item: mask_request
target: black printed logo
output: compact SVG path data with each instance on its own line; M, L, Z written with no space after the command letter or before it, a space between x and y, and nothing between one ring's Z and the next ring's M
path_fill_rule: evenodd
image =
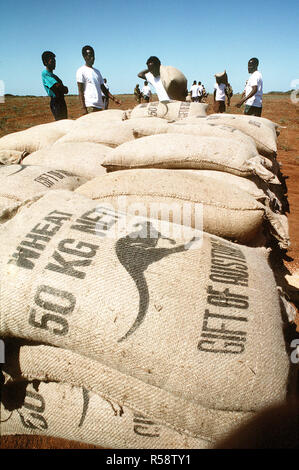
M149 304L149 292L146 280L144 274L149 265L160 260L165 257L175 253L187 251L195 240L195 236L189 243L169 248L158 248L157 246L159 239L163 239L168 240L171 245L175 245L175 241L164 236L154 228L151 222L137 223L136 227L141 226L140 230L132 233L118 240L116 244L116 253L119 260L135 282L139 295L139 308L137 316L133 324L127 332L118 342L120 342L127 338L141 325L146 315Z

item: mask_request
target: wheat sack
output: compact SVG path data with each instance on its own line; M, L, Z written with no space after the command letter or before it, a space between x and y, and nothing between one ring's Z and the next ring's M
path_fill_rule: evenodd
M5 224L0 232L1 285L0 300L0 333L2 337L18 337L67 349L95 360L136 383L142 396L148 384L168 395L168 402L155 399L149 405L149 416L163 418L198 436L220 436L235 418L234 413L252 412L271 402L285 399L289 382L290 362L285 346L279 298L273 274L268 264L266 250L238 245L193 229L155 220L146 220L123 213L116 213L113 209L74 193L60 190L50 192Z
M12 165L0 166L0 223L4 223L13 216L25 204L33 198L39 198L49 190L58 189L67 189L72 191L87 181L86 178L77 176L68 171L57 169L51 169L39 166Z
M34 126L26 130L5 135L4 137L0 138L0 150L14 150L31 153L45 147L51 145L71 129L74 121L70 120L62 120Z
M172 448L206 448L210 441L193 438L189 432L178 431L174 426L162 424L136 410L139 404L131 408L119 401L118 393L115 393L116 399L112 398L106 388L97 377L105 372L99 363L87 359L64 349L47 346L22 346L18 352L17 364L21 367L21 373L14 381L10 376L5 385L2 396L2 418L7 416L9 419L0 424L1 434L38 434L85 442L103 447L114 448L133 448L137 449ZM19 396L26 386L26 395L21 403L14 399L14 395ZM33 385L22 382L27 376L32 378ZM37 387L32 387L37 381L42 382ZM43 375L45 381L37 379ZM51 377L55 377L55 383L51 382ZM12 414L7 407L15 410Z
M58 140L57 139L56 144L75 142L86 142L102 144L111 147L115 147L123 143L135 139L131 128L124 126L124 122L115 120L98 123L94 119L91 124L89 121L84 121L78 125L73 129Z
M251 116L250 119L246 118L244 120L244 116L224 114L225 115L213 114L206 118L207 122L212 122L221 124L230 125L240 130L254 139L258 149L261 154L271 157L275 157L277 152L277 136L274 123L272 128L258 117Z
M233 139L223 139L219 137L191 136L183 134L158 134L137 139L123 144L114 149L104 161L103 165L109 171L131 168L145 167L152 168L169 168L218 170L235 174L239 176L248 176L257 175L264 180L270 182L279 183L278 178L267 168L267 164L262 157L257 154L254 145L241 145L241 143Z
M167 119L175 120L179 120L184 119L188 117L207 117L206 110L209 104L203 103L197 103L182 101L174 101L170 100L169 102L158 102L143 103L136 106L128 113L128 117L132 118L149 117L157 117Z
M66 171L69 171L84 178L91 179L102 174L106 174L106 169L102 165L102 163L106 157L111 151L110 147L100 144L85 142L74 142L72 143L56 144L50 147L32 153L23 160L26 165L41 165L50 168L56 168L58 167Z
M173 100L185 101L188 92L187 87L187 80L185 76L181 71L174 67L168 66L160 65L160 74L161 80L167 93L169 97Z
M265 219L275 220L275 225L272 231L274 235L281 222L281 216L274 214L271 210L244 191L220 178L216 179L209 175L202 175L200 171L193 172L189 170L136 169L115 172L94 179L77 188L76 192L94 200L105 200L117 210L133 213L137 210L139 214L148 217L156 218L194 227L199 227L205 231L221 237L244 243L252 241L260 235L265 228L263 223ZM282 225L278 231L278 238L283 240L286 245L289 241L287 229ZM227 173L222 173L224 178Z

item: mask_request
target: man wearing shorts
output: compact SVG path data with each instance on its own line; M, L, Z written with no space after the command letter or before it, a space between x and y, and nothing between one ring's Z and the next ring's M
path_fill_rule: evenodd
M77 70L76 77L78 88L80 101L83 115L89 113L104 110L104 105L102 97L102 91L108 100L109 98L117 104L121 104L121 102L114 97L105 86L104 81L100 72L100 71L93 67L95 56L94 50L91 46L87 45L82 48L82 55L85 61L85 65L82 66Z
M258 69L259 61L257 58L251 58L248 63L248 72L251 74L245 85L245 89L242 95L242 99L235 105L239 108L245 103L245 107L244 114L249 115L260 117L262 113L262 107L263 85L263 81L261 73L256 69Z
M45 51L42 55L42 61L46 68L42 73L42 81L45 89L48 95L51 98L50 103L50 108L55 120L67 119L68 116L66 103L64 97L64 95L68 93L68 88L64 86L62 82L59 77L53 74L53 71L56 67L56 57L54 53L50 51Z

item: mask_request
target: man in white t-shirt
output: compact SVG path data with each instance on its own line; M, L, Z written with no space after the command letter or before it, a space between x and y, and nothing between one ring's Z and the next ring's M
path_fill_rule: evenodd
M245 103L245 107L244 114L248 115L252 115L260 117L262 113L262 107L263 85L263 81L261 73L256 69L258 69L259 61L257 58L251 58L248 63L248 72L251 74L245 85L245 89L242 95L242 99L235 105L239 108Z
M191 92L191 101L194 102L198 102L199 94L199 86L198 86L196 81L194 80L193 84L192 84L190 92Z
M76 76L79 94L79 98L81 103L83 114L91 113L92 112L104 110L104 105L102 97L102 93L116 103L121 105L121 102L114 97L105 86L102 76L99 70L95 69L93 66L95 59L94 49L90 46L87 45L82 48L82 55L85 61L85 65L81 66L77 71Z
M138 75L138 77L149 82L154 88L157 94L159 101L163 102L164 101L169 101L170 99L165 89L160 76L160 67L161 63L159 59L155 56L150 56L146 63L148 68L142 71Z
M227 101L228 107L230 104L230 99L227 95L226 90L228 82L228 79L226 71L222 73L215 74L216 82L214 86L214 112L217 113L222 113L226 111L225 101L227 96Z
M151 94L151 90L149 86L147 81L145 81L142 90L141 89L142 96L145 102L149 102L150 100Z

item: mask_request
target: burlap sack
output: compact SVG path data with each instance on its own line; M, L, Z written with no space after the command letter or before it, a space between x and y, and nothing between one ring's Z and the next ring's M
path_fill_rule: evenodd
M212 123L208 123L204 120L198 121L195 123L191 121L168 121L158 118L152 118L147 123L147 118L137 118L128 120L125 124L130 126L130 122L134 122L133 131L135 139L159 133L178 134L183 134L192 136L215 137L225 139L233 139L237 140L250 149L255 149L255 154L258 154L256 145L253 139L242 132L230 126L218 125ZM264 166L276 174L278 173L279 163L275 160L263 157L263 162ZM275 183L279 183L278 179Z
M257 117L253 116L249 119L243 116L226 114L214 114L207 117L205 121L228 125L240 130L254 139L256 143L258 151L263 155L270 157L275 157L277 152L277 135L274 127L272 128Z
M46 346L23 346L17 351L18 356L9 357L4 367L10 369L13 361L20 367L16 380L9 379L4 388L2 396L2 418L7 416L8 420L0 424L1 435L10 434L39 434L85 442L103 447L114 448L203 448L209 446L209 440L194 439L188 432L179 431L173 426L169 426L154 420L138 411L138 406L131 408L119 401L119 396L115 399L108 393L106 388L101 389L101 380L97 377L103 373L103 367L97 362L63 349ZM21 402L14 399L14 395L26 388L27 394ZM36 384L37 379L41 383L35 388L30 384L21 382L28 377L32 377L31 381ZM31 405L42 405L39 409L33 409ZM51 381L51 377L55 377L55 382L45 383ZM9 411L8 406L14 410ZM39 379L43 375L43 380Z
M74 121L70 120L63 120L34 126L26 130L13 133L6 135L0 139L0 150L14 150L31 153L45 147L51 145L61 137L70 131Z
M174 67L170 66L166 66L160 65L160 74L161 80L166 91L171 100L185 101L186 97L188 93L187 84L187 79L181 71Z
M205 117L207 116L206 111L208 104L202 103L198 103L182 101L177 101L161 102L157 101L157 102L144 103L136 106L131 112L129 118L152 117L157 117L166 119L171 120L179 120L184 119L188 117L194 117L198 116Z
M14 150L0 150L0 164L3 165L7 165L19 163L22 160L23 152Z
M74 122L74 128L84 123L88 123L92 125L97 124L95 123L101 124L105 122L105 121L110 122L115 120L116 121L121 121L125 119L126 119L126 115L125 111L117 109L111 109L109 110L105 110L98 112L88 114L81 116L77 119Z
M4 337L19 337L71 350L97 361L108 371L100 375L112 392L122 388L119 402L125 405L138 399L143 405L144 414L191 432L194 437L217 438L246 413L255 411L268 404L285 398L289 381L290 363L284 341L279 299L273 274L268 264L266 250L237 245L214 236L199 233L193 229L155 220L146 221L113 211L97 202L67 191L52 191L8 222L0 232L1 287L0 298L0 334ZM114 373L122 376L116 383Z
M267 126L271 129L275 131L278 136L279 134L279 128L283 127L281 126L277 123L272 121L269 119L262 117L258 117L254 116L254 117L257 121L258 122L262 123ZM237 114L233 114L229 113L228 116L231 117L240 119L240 118L248 122L252 120L253 116L246 115L242 114L243 115ZM218 116L218 114L212 114L209 116ZM227 114L224 115L227 116Z
M229 173L213 170L180 170L182 171L191 172L194 174L198 174L204 177L212 178L230 185L236 186L240 189L264 204L269 206L274 212L282 212L282 203L279 197L271 191L268 184L263 181L257 176L246 177L242 177ZM279 185L275 185L276 188Z
M279 233L278 238L288 246L289 240L285 232L284 226L280 227L281 217L272 213L269 208L262 204L243 190L225 179L227 173L219 172L222 177L212 178L213 170L204 174L199 171L185 170L137 169L133 170L125 170L98 177L77 188L76 192L94 200L106 201L116 209L134 214L137 206L142 204L145 210L141 214L147 217L173 221L180 224L186 224L196 228L202 219L203 231L241 243L252 243L264 231L269 236L268 230L264 226L264 220L276 220L272 231L275 237L277 228ZM266 199L266 194L262 193L264 203ZM264 246L265 240L260 240ZM238 179L244 179L234 175Z
M58 140L57 140L56 144L79 142L86 142L102 144L111 147L115 147L123 143L135 139L132 130L124 125L122 121L111 120L113 121L104 121L100 123L95 122L89 123L89 121L84 121L78 125L68 133Z
M137 139L132 142L128 142L121 145L110 153L104 160L103 165L108 171L112 171L129 168L145 167L156 168L210 169L223 171L235 174L239 176L248 176L257 175L264 180L275 183L279 183L279 181L273 173L267 169L267 164L264 158L257 154L255 145L248 142L246 146L241 144L238 140L232 139L223 139L218 137L193 136L182 134L160 134Z
M56 144L50 147L34 152L25 158L23 163L27 165L41 165L50 168L60 168L66 171L69 171L77 175L90 179L102 174L106 174L106 169L101 165L105 157L112 151L110 147L99 144L84 142L75 142L73 143Z
M48 191L54 189L67 189L72 191L87 181L86 178L77 176L67 171L59 169L51 169L39 166L13 165L7 166L0 166L0 224L5 222L15 215L18 210L31 199L40 197Z

